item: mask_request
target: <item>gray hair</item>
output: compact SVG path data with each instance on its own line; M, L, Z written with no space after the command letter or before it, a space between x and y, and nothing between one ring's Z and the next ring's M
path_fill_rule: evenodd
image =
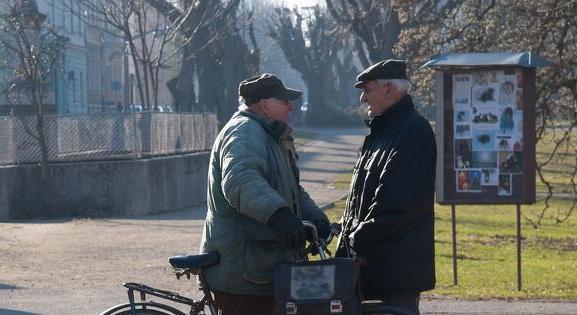
M395 86L395 88L401 92L406 94L409 90L411 86L410 82L408 80L404 79L377 79L378 83L382 85L389 83Z
M248 110L248 106L245 101L245 99L241 96L239 96L238 102L239 100L239 105L237 110L240 111L246 111Z

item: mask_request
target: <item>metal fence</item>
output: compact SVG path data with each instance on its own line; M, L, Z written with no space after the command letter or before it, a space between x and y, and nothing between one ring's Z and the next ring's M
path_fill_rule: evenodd
M64 116L48 115L44 118L44 135L48 162L105 160L118 159L136 159L145 157L189 153L210 150L217 133L217 120L215 114L169 113L110 113L83 115L68 115ZM38 141L37 122L36 116L20 116L16 117L0 117L0 165L31 163L41 162L41 149Z

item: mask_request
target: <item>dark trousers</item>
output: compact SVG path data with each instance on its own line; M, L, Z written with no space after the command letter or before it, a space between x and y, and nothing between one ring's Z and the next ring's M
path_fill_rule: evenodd
M275 305L273 296L238 295L214 291L215 303L218 311L218 315L253 315L257 314L262 315L275 315Z
M378 298L387 305L399 308L407 311L413 314L418 315L420 314L419 310L419 306L420 292L415 293L393 294L385 295Z

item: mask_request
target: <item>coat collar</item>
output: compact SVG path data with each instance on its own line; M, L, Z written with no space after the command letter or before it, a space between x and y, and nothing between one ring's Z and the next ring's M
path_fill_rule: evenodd
M289 134L292 130L286 123L279 121L271 121L265 118L260 116L257 114L250 111L243 110L239 111L237 115L246 117L254 120L258 122L265 130L270 135L276 140L279 141L283 135Z
M410 95L407 94L396 103L393 105L384 113L372 119L365 121L366 125L372 130L378 129L384 125L394 117L397 113L406 111L414 107L414 104Z

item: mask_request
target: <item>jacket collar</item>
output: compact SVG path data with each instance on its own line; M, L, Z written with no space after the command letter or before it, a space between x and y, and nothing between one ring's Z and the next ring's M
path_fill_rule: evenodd
M414 104L411 97L407 94L382 114L369 120L365 121L366 125L372 130L377 129L381 127L393 118L397 113L406 111L414 107Z
M264 128L267 133L272 136L275 140L280 141L281 137L284 134L291 131L287 124L283 122L279 121L272 121L260 116L257 114L247 110L239 111L237 115L247 117L256 121Z

